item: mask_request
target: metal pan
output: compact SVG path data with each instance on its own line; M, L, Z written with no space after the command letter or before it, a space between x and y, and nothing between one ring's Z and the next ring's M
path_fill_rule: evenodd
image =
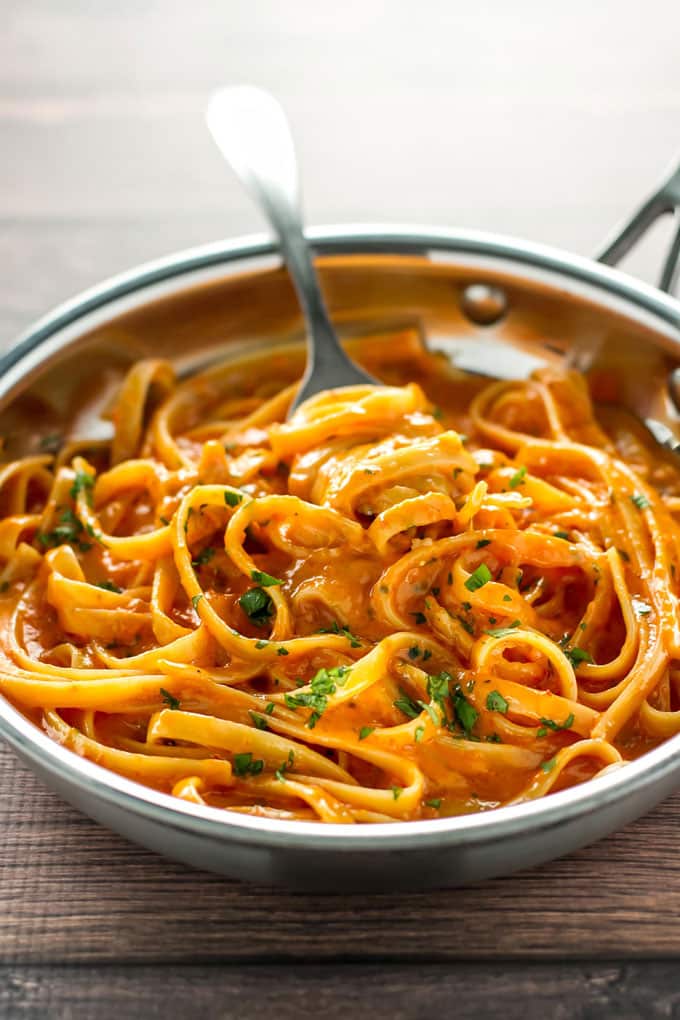
M626 378L622 399L639 418L655 421L672 436L680 423L666 384L670 371L680 364L680 302L595 261L526 242L469 232L403 227L347 227L310 231L331 313L343 335L359 335L416 323L425 341L473 367L493 350L495 364L522 373L542 362L565 359L582 366L616 364ZM533 865L590 843L641 815L680 785L680 737L676 737L625 768L535 802L478 815L422 822L348 826L271 821L191 805L128 781L58 746L0 697L0 734L51 788L93 818L145 846L185 862L241 878L317 890L421 888L461 884ZM10 458L36 448L39 436L68 428L72 434L106 434L98 412L131 362L140 357L163 354L184 373L217 359L301 338L301 325L292 290L271 243L258 238L209 245L142 266L81 295L36 324L0 363L0 429ZM614 262L655 217L680 205L680 170L661 187L602 254L603 262ZM668 255L661 284L671 289L680 252L680 230Z

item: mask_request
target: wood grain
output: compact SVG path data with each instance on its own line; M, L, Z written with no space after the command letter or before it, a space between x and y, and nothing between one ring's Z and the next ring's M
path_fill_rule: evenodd
M680 1009L680 981L673 961L644 964L489 965L464 963L441 965L326 965L235 967L226 964L213 967L158 967L0 968L0 1013L9 1020L42 1020L46 1017L66 1017L70 1020L120 1017L149 1019L190 1016L195 1020L239 1020L246 1015L251 1020L290 1020L322 1016L328 1020L346 1020L347 1016L377 1020L403 1020L441 1015L467 1020L501 1017L505 1020L598 1020L607 1015L622 1020L653 1020L677 1016Z
M188 245L259 229L263 224L212 148L201 119L206 96L218 83L248 81L276 90L289 110L300 149L309 222L389 220L454 224L528 236L587 254L652 185L680 145L680 65L676 59L680 6L670 0L578 0L559 8L532 0L466 5L434 0L418 8L404 0L351 0L339 5L274 0L213 2L3 0L0 48L0 349L48 307L130 265ZM307 896L240 884L172 864L109 833L59 802L2 747L0 767L0 1017L18 1018L115 1016L325 1016L418 1017L443 1009L460 1016L626 1018L680 1015L676 971L680 947L680 866L676 857L680 796L602 844L535 871L463 890L393 896ZM631 270L653 280L669 230L663 224L629 262ZM616 963L579 964L584 957Z
M680 796L610 839L560 861L526 873L464 889L395 895L327 896L297 894L232 881L192 871L125 842L63 805L5 751L0 758L0 917L0 961L20 963L81 963L110 960L143 963L349 959L445 960L534 957L559 960L584 956L638 959L658 955L680 957L680 867L675 852L680 814Z

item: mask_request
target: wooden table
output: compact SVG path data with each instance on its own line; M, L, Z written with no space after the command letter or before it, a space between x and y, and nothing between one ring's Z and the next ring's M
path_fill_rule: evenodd
M275 89L288 106L300 144L310 222L388 220L452 223L525 235L588 253L654 182L680 145L680 7L675 0L576 2L559 7L531 0L473 5L434 0L424 4L355 0L336 5L317 0L170 3L162 0L3 0L0 45L0 335L4 344L47 307L107 275L167 251L261 227L255 213L212 149L200 116L209 90L220 82L247 80ZM680 867L675 857L680 821L680 796L606 842L536 871L470 888L426 894L318 897L248 886L186 869L128 844L62 804L2 747L0 764L0 1016L9 1018L210 1017L431 1017L666 1017L680 1015ZM632 270L653 279L666 235L661 228L631 263Z

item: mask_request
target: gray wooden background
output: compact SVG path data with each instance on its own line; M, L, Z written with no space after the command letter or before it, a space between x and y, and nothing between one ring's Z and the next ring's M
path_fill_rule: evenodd
M522 235L589 254L680 153L680 4L675 0L575 0L565 5L534 1L378 0L213 0L0 0L0 347L51 305L110 274L177 248L263 228L259 218L214 151L201 121L207 95L219 84L246 80L272 89L283 99L295 127L303 167L308 222L394 221L457 225ZM675 858L680 819L678 796L625 832L570 858L526 874L461 891L370 897L308 897L234 883L171 864L99 828L50 795L3 747L0 762L0 1016L11 1018L322 1016L428 1017L444 1010L459 1017L680 1017L680 866ZM668 232L667 223L630 259L630 270L653 280Z

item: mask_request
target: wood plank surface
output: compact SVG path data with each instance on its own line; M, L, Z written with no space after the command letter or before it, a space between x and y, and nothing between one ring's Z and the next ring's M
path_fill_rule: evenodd
M588 254L643 196L680 149L680 7L675 0L576 0L560 7L530 0L473 5L441 0L349 0L342 4L271 0L191 0L3 0L0 64L0 349L47 308L102 278L168 251L263 228L258 216L213 149L201 119L209 90L222 83L249 81L275 90L290 112L299 146L309 222L388 221L451 224L522 235ZM231 1016L422 1016L453 1005L457 1016L651 1017L680 1015L676 975L680 953L680 867L676 856L680 795L608 841L528 873L466 889L424 894L319 897L244 885L170 863L115 836L59 802L2 746L0 769L0 1017ZM653 280L670 226L661 225L628 263L630 270Z
M191 1016L193 1020L260 1020L298 1020L302 1018L393 1020L453 1015L459 1020L476 1020L493 1017L512 1020L540 1017L552 1020L597 1020L606 1015L622 1020L658 1020L679 1015L680 1001L675 963L668 961L638 964L494 965L463 963L414 967L390 964L332 966L308 964L295 968L283 965L194 967L156 967L0 968L0 1009L2 1017L35 1020L56 1016L79 1020L106 1015L122 1017L166 1018Z
M236 882L186 868L130 844L83 817L48 793L6 750L0 757L1 790L0 809L0 917L0 961L19 963L81 963L111 960L129 963L151 963L294 960L400 959L410 961L505 958L638 958L660 956L680 958L680 864L676 856L680 795L613 837L569 857L534 870L463 889L418 893L364 895L308 895Z

